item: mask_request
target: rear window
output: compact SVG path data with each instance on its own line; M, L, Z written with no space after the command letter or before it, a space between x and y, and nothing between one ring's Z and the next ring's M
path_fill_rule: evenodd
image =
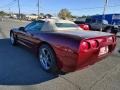
M91 21L91 19L86 19L86 23L90 23Z
M74 21L75 24L85 24L85 22L83 21Z
M55 25L59 28L77 28L79 27L75 24L69 23L55 23Z

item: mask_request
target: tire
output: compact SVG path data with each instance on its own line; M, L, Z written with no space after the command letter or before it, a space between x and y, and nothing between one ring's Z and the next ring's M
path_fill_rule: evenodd
M12 45L14 46L18 43L17 42L16 38L13 32L11 32L10 35L10 40Z
M91 26L89 24L88 27L89 25L89 30L92 30Z
M53 50L49 45L45 44L44 44L40 46L39 51L39 58L40 64L42 68L43 69L48 72L57 73L58 71L56 60L56 58L55 54Z
M105 28L103 31L109 33L110 33L112 32L112 28L110 27Z
M111 28L108 28L106 31L106 32L111 33L112 32Z
M118 31L118 30L115 29L111 27L110 27L106 29L106 32L111 33L116 35Z

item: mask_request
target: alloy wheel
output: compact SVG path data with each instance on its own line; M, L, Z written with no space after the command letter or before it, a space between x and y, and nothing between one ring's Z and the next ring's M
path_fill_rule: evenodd
M46 48L41 48L39 57L41 65L42 65L45 70L49 70L51 68L52 64L52 58L50 53L48 49Z

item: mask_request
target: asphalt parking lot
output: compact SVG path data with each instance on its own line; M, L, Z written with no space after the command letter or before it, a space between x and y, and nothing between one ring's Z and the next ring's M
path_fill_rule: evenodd
M0 22L0 84L3 85L24 85L39 84L39 83L47 81L53 79L57 77L58 76L47 73L41 69L37 59L30 51L21 46L17 47L12 47L9 41L9 32L10 28L17 27L24 25L29 22L10 21L12 20L9 21L6 21ZM119 53L117 53L118 48L120 48L120 40L118 37L117 46L117 47L113 54L109 57L103 61L102 61L100 65L97 65L100 67L96 69L96 66L93 66L94 71L96 72L96 76L94 78L102 73L110 70L116 66L118 64L120 64L119 57L120 57ZM79 82L80 83L75 83L79 85L82 84L83 87L86 86L86 87L90 84L83 84L82 79L82 77L76 80L73 75L73 77L70 76L70 77L65 78L70 80L72 82L79 80ZM88 81L91 79L92 81L92 78L85 78L83 77L84 80L89 83ZM80 71L81 75L85 76L84 73L84 71ZM78 74L80 73L76 73L76 75ZM91 70L87 71L90 72ZM118 78L118 77L119 76L115 77ZM91 74L86 74L89 75Z
M6 21L0 22L0 85L27 85L36 84L47 81L51 79L58 77L55 75L50 74L44 71L40 68L39 62L36 57L33 53L26 49L22 46L18 46L14 47L10 44L9 37L9 32L10 28L17 27L21 26L26 24L28 22L22 22L10 20L8 21Z

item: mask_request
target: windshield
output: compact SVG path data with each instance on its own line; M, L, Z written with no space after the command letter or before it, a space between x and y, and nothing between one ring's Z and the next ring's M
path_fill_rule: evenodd
M108 21L107 20L103 20L103 24L108 24Z
M73 23L55 23L55 24L57 28L57 30L84 30L81 28L77 25Z

